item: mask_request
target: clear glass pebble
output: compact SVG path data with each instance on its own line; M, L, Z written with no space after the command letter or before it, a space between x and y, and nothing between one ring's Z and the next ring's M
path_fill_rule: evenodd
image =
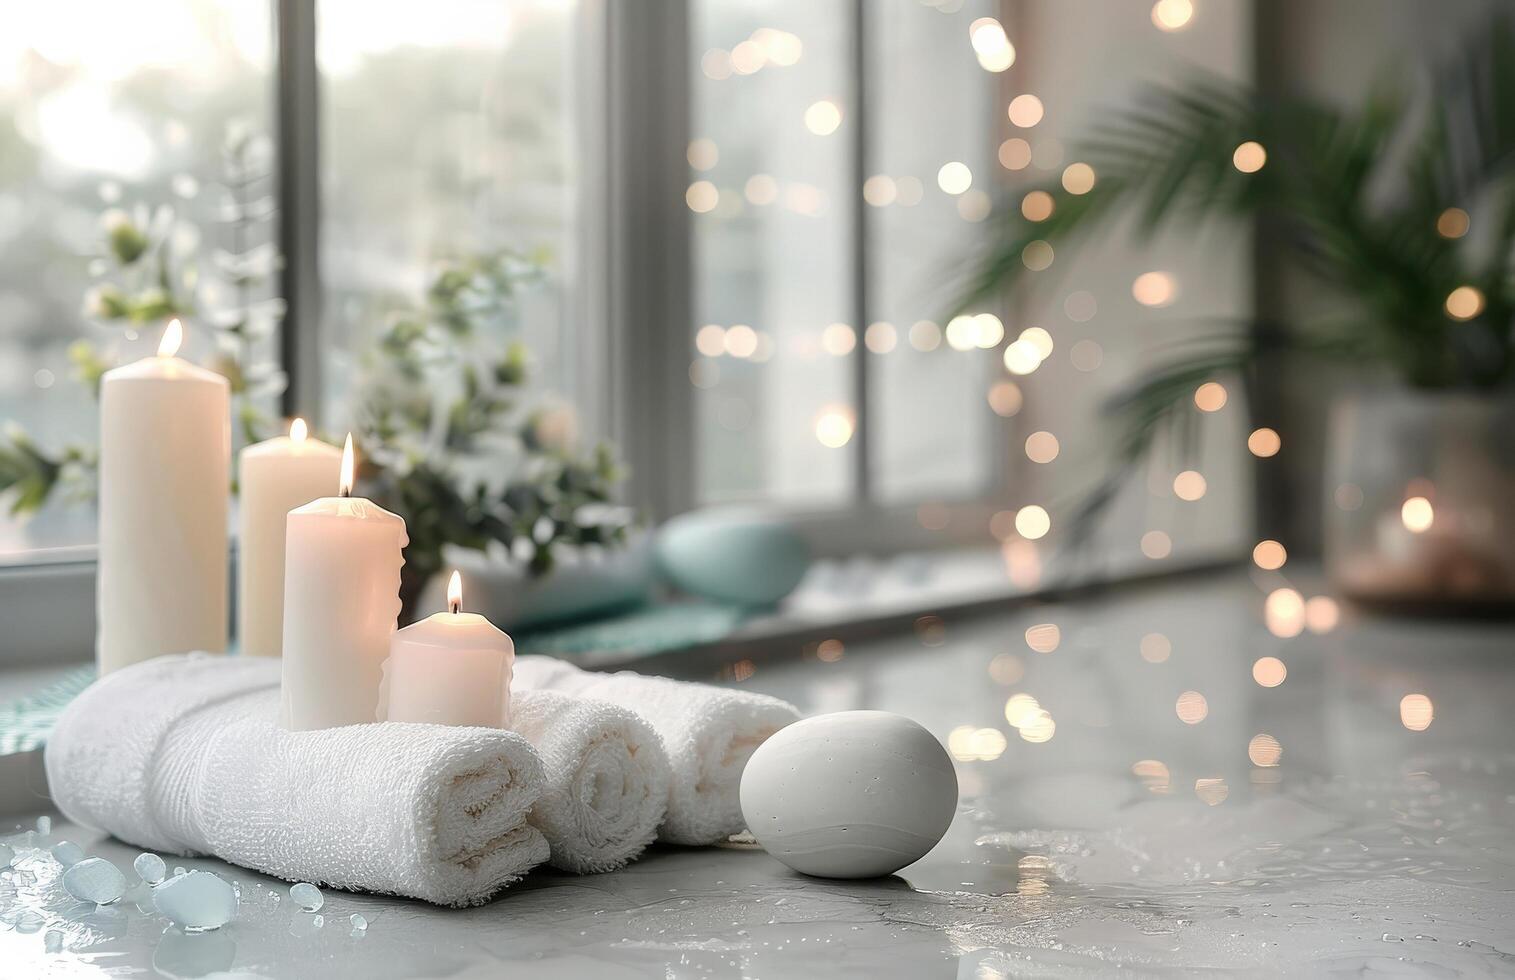
M176 877L185 875L187 873L185 868L182 866L176 866L174 869L174 874Z
M36 829L39 834L46 835L50 833L52 824L50 816L46 815L42 815L37 818L36 825Z
M290 887L290 896L305 912L316 912L324 905L324 897L318 887L308 882L300 882Z
M169 879L153 889L153 902L156 910L187 931L202 931L219 928L236 917L238 905L236 894L229 883L211 872L192 871Z
M9 866L13 863L16 853L10 845L6 844L0 844L0 866Z
M98 858L87 858L67 868L62 875L62 884L68 894L79 901L107 905L120 899L125 892L125 877L111 862Z
M365 917L358 913L352 913L349 920L351 924L352 928L355 932L365 932L368 926L368 923Z
M134 869L141 879L145 882L156 885L164 879L167 870L166 865L162 858L152 853L145 852L138 855L133 862Z
M80 846L70 841L65 840L53 845L50 851L54 858L64 867L68 867L78 863L87 856Z
M324 925L324 915L316 914L311 921L313 928L318 929L322 928Z
M50 954L58 953L62 951L63 943L63 934L57 930L49 930L45 933L44 940L44 947L46 952Z

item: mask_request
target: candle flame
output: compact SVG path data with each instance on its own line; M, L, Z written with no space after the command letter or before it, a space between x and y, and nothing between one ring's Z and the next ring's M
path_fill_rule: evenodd
M296 417L291 423L289 434L291 441L295 443L302 443L307 440L308 432L307 424L302 418Z
M338 495L344 497L350 496L353 490L355 469L352 437L349 432L345 441L342 458L339 481L339 490Z
M176 318L169 321L162 336L157 352L158 357L172 357L178 352L183 340L183 328L181 322Z
M462 587L460 573L454 570L450 579L447 594L449 611L455 614L461 611Z

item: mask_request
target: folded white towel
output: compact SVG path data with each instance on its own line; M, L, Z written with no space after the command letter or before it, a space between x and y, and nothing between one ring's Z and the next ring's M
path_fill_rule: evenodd
M45 751L52 799L68 817L144 848L183 855L207 854L282 878L411 897L453 907L481 903L548 857L547 841L525 818L544 786L542 765L523 736L499 730L398 723L368 724L305 732L287 732L278 725L280 664L277 659L192 654L163 657L113 672L86 689L63 713Z
M658 838L671 843L700 845L717 842L745 829L739 801L740 775L750 755L769 735L799 718L797 708L779 699L755 693L626 672L611 674L585 672L559 660L538 656L522 656L515 659L514 690L548 690L607 701L629 709L644 717L661 738L672 769L668 810Z
M519 690L512 694L512 727L529 740L542 759L546 786L527 819L544 834L551 848L550 864L560 869L580 873L598 873L618 869L637 857L656 837L668 806L671 770L660 740L649 724L634 712L602 700L576 697L550 691Z

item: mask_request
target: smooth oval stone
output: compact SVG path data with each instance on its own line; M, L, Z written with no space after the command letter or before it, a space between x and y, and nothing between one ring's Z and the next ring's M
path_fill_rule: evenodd
M63 867L68 867L81 861L87 856L80 846L72 842L64 840L54 845L50 850L51 854Z
M749 830L769 853L798 872L824 877L855 878L887 875L923 857L945 834L957 810L958 787L952 761L936 738L913 720L883 711L847 711L807 718L780 730L759 746L747 763L740 783L740 805Z
M658 569L669 582L686 593L749 607L768 607L790 593L801 582L809 563L808 547L789 522L759 512L734 509L711 509L677 516L658 529L654 546Z
M62 884L67 894L80 901L104 905L118 901L125 892L125 877L111 862L98 858L88 858L68 867L62 875Z
M290 896L305 912L316 912L324 905L324 897L320 890L313 884L306 882L300 882L290 887L289 892Z
M236 895L231 885L214 873L190 870L187 874L171 877L153 890L153 902L156 909L185 930L196 931L219 928L235 918L238 906Z
M153 853L145 852L138 855L133 863L134 870L143 881L152 884L157 884L165 878L167 871L167 866L161 857Z

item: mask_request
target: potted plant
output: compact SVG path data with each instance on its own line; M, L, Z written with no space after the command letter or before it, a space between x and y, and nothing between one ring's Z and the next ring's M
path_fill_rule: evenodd
M1222 218L1258 219L1268 238L1331 299L1334 312L1289 323L1222 323L1169 352L1166 362L1109 405L1122 421L1118 464L1086 500L1086 518L1108 501L1125 467L1144 457L1160 430L1186 431L1196 385L1227 374L1250 384L1264 356L1309 357L1335 366L1344 381L1331 413L1326 474L1326 564L1338 588L1348 596L1371 601L1510 606L1515 600L1515 204L1515 29L1499 19L1428 68L1424 87L1413 93L1394 83L1379 85L1351 109L1303 96L1273 97L1208 75L1170 86L1152 86L1090 133L1079 153L1096 174L1092 186L1042 186L1052 203L1027 218L1011 207L988 251L969 264L958 292L960 310L1030 282L1022 254L1034 241L1071 245L1122 220L1143 237L1173 225Z

